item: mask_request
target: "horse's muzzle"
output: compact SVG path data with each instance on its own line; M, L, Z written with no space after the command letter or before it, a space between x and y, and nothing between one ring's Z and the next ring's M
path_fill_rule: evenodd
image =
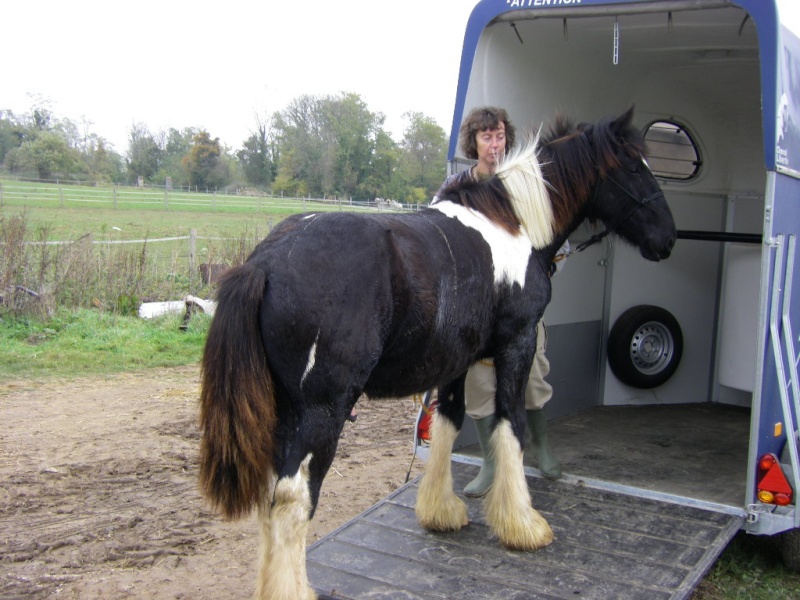
M669 238L659 243L652 239L652 243L644 244L640 245L640 252L642 257L650 261L657 262L669 258L677 238L675 231Z

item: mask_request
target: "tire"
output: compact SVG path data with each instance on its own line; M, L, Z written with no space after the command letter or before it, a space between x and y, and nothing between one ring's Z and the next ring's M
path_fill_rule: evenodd
M649 305L638 305L627 310L617 320L609 333L607 355L609 366L616 377L622 382L635 388L650 389L663 384L674 374L681 360L683 348L683 338L681 329L677 321L670 312L660 307Z
M783 563L787 569L795 573L800 572L800 530L796 529L792 529L779 535L779 544Z

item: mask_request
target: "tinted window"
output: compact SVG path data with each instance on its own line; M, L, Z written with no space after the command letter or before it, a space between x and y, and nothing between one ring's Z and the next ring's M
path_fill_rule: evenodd
M684 127L676 123L665 121L658 121L649 125L645 133L645 138L648 148L648 163L653 173L659 177L680 180L687 180L693 178L698 172L701 165L701 160L698 147L693 138Z

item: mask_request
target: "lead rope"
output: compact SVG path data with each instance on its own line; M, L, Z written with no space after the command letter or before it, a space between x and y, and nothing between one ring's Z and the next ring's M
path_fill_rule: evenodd
M422 410L426 416L432 416L430 408L425 404L422 394L417 393L412 396L413 405L419 404ZM414 450L405 479L404 483L408 483L410 479L410 476L417 453L417 445L415 442L414 446Z

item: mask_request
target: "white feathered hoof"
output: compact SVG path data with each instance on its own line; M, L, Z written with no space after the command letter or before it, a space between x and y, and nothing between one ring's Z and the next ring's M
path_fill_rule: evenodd
M438 532L457 531L469 523L466 504L457 496L451 492L434 500L427 496L422 496L423 488L421 484L415 509L418 522L425 529Z
M415 510L418 522L425 529L441 532L458 530L467 525L469 521L466 504L454 493L451 466L451 457L453 443L458 433L451 421L435 413L431 430L431 443L429 459L417 495Z
M492 434L491 443L496 463L495 480L485 499L486 518L491 529L504 547L515 550L530 551L549 545L554 538L551 528L545 519L532 506L522 461L522 450L517 439L513 434L510 423L503 418Z
M492 532L496 535L503 546L511 550L526 551L532 551L549 545L554 539L553 533L548 523L539 512L529 505L523 510L523 514L516 514L513 519L504 519L497 523L490 523Z

